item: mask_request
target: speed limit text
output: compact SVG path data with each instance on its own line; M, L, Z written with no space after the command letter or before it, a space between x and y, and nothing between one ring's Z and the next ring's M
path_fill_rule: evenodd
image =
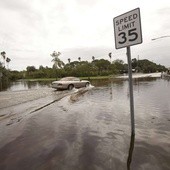
M135 14L127 16L116 21L116 26L118 27L118 31L122 31L128 29L133 28L135 23L135 20L138 16L136 13Z

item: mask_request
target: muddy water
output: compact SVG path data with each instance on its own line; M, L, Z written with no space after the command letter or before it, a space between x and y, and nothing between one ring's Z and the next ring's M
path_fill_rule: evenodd
M150 170L168 170L170 167L170 106L169 102L170 96L170 82L160 79L135 81L134 82L135 114L136 126L136 132L135 139L131 138L130 133L129 94L128 89L128 81L121 81L92 82L96 87L92 87L69 91L55 91L50 88L31 89L31 90L16 91L0 92L2 101L9 101L8 105L1 105L0 114L0 169L5 170L71 170L122 170L126 169L141 170L145 169Z

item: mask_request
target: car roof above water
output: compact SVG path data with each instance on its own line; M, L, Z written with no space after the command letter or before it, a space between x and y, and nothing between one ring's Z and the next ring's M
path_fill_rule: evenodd
M65 78L61 78L60 81L80 81L80 79L76 77L63 77Z

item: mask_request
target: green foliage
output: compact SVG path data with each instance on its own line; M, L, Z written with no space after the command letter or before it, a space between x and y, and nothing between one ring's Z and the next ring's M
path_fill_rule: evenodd
M167 69L166 67L159 64L158 66L157 64L150 61L146 59L142 60L138 60L135 58L133 59L132 60L132 68L138 71L139 72L148 73L159 72L166 71Z
M10 79L9 80L10 75L10 71L1 66L0 67L0 91L5 88L6 88L9 83Z
M134 69L138 66L138 62L136 58L132 59L131 63L132 61L132 69Z
M23 72L15 71L17 70L13 71L10 71L9 79L13 81L20 79L23 79L24 77L24 73Z
M93 55L91 62L85 61L81 61L81 58L77 60L80 60L78 61L74 61L68 60L69 62L62 67L55 67L51 68L40 65L38 69L35 68L35 66L27 66L26 71L11 71L7 70L1 66L0 68L0 72L3 72L3 81L14 80L26 78L55 78L55 79L67 76L85 77L89 77L106 76L116 74L127 73L128 67L128 65L121 60L118 59L113 61L111 64L110 61L103 59L96 60ZM158 65L148 60L142 60L132 59L132 68L139 72L139 71L142 72L146 73L155 72L159 71L159 72L168 70L163 66L162 65Z
M116 72L120 74L121 73L127 72L125 70L125 68L123 60L118 59L113 62L113 63L115 67Z
M53 57L52 62L54 62L53 68L57 68L55 69L61 68L65 65L63 61L61 61L58 57L62 54L59 52L55 52L55 51L50 55Z
M54 69L46 67L40 66L39 69L37 69L33 66L29 66L28 65L27 70L25 74L25 78L51 78L56 77L56 69Z
M32 72L36 71L36 70L35 66L27 66L26 70L28 71L26 72Z
M92 61L92 62L98 71L98 75L106 75L107 73L107 76L109 72L110 62L109 61L104 59L99 59L101 60L96 60Z

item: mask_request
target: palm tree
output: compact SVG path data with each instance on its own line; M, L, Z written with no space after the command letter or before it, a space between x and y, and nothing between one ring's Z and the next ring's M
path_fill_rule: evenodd
M61 54L62 53L58 52L55 51L51 54L49 54L53 57L52 62L54 62L54 67L58 69L58 68L62 68L64 66L64 62L62 61L58 58Z
M6 59L6 52L4 50L2 53L1 51L1 56L2 56L4 61L3 65L5 68L6 63L5 65Z
M95 59L95 57L93 55L92 58L93 62Z
M108 55L110 59L110 64L111 62L112 55L111 51Z
M81 61L81 57L78 57L78 60Z
M68 59L69 65L71 61L71 60L69 57Z
M6 59L7 65L8 70L9 68L9 63L11 60L11 59L7 57Z

